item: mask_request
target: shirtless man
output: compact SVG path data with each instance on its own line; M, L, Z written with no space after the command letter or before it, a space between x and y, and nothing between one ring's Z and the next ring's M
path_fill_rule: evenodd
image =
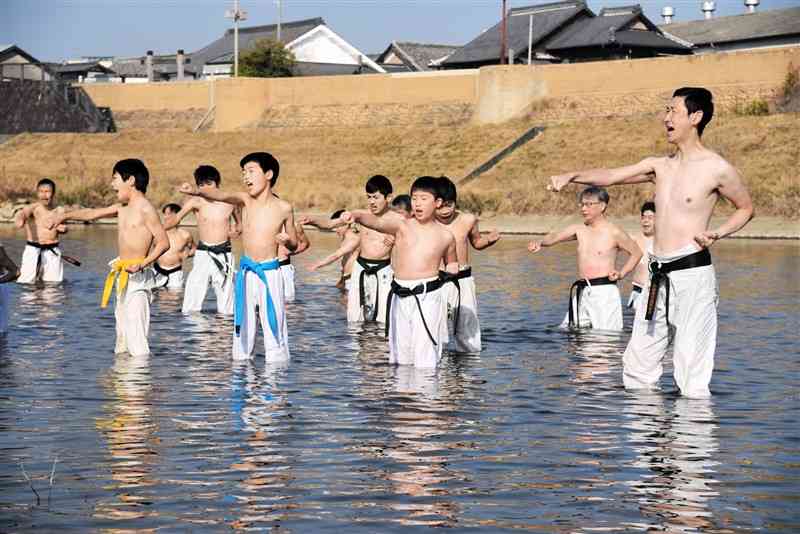
M115 315L117 333L115 353L129 352L132 356L143 356L149 354L148 334L149 329L151 290L153 283L152 271L148 268L169 248L169 241L159 219L157 212L145 196L149 181L149 173L144 163L137 159L125 159L116 163L112 171L113 177L111 185L116 192L119 203L103 208L89 208L58 214L52 214L50 228L56 227L67 220L86 221L112 217L118 217L118 238L119 256L110 262L111 269L104 287L101 306L106 307L116 280L117 284Z
M182 308L182 313L187 314L201 311L210 282L215 292L218 313L229 315L233 313L233 278L235 266L230 239L239 235L239 215L232 204L208 200L202 196L195 196L186 201L181 210L165 228L170 229L178 225L183 218L191 212L195 213L199 237L194 257L192 269L187 277ZM215 167L208 165L201 165L194 172L195 182L200 191L218 190L222 178Z
M391 261L392 242L385 234L365 226L359 233L360 239L360 250L352 271L352 280L348 296L347 321L352 322L373 321L384 322L386 318L386 303L393 276ZM390 202L393 189L389 179L381 175L375 175L368 180L365 187L369 211L378 218L398 221L403 217L390 209Z
M183 261L194 255L194 241L191 233L181 228L173 228L175 216L181 211L181 205L171 203L162 207L163 223L165 227L171 223L170 229L166 231L169 242L169 248L153 265L155 284L155 288L165 288L169 290L177 290L183 287Z
M396 252L394 268L396 279L391 283L389 317L386 327L388 331L390 352L389 364L410 365L423 368L436 368L441 357L443 341L447 328L445 298L442 287L445 282L439 275L440 266L444 263L447 272L453 274L458 272L455 239L450 231L435 220L435 211L442 203L437 178L426 176L417 179L412 185L411 194L414 217L410 219L379 216L369 211L344 212L340 219L346 223L355 222L377 232L394 236Z
M59 235L67 232L66 226L62 224L52 229L48 227L51 213L63 213L63 208L54 208L54 200L56 188L55 183L46 177L37 183L37 202L27 205L15 214L15 224L17 228L26 228L27 243L22 255L19 283L30 284L34 283L39 279L45 282L59 283L63 281L63 267L61 251L59 247Z
M247 192L227 193L215 187L197 188L188 183L182 184L179 189L184 194L198 196L210 201L223 202L242 209L244 255L240 258L239 269L236 275L233 351L233 358L239 360L250 358L254 348L257 329L256 320L256 308L259 312L265 347L265 357L267 361L287 361L290 357L288 346L288 330L285 318L284 297L284 285L278 257L278 245L284 245L290 252L297 249L297 238L292 205L271 193L279 175L280 165L271 154L264 152L254 152L241 159L242 177Z
M631 273L642 257L642 252L628 234L604 217L610 197L604 188L590 187L581 192L579 205L584 223L571 225L562 230L549 233L542 241L531 241L527 249L533 253L562 242L578 240L578 279L570 288L569 308L561 327L575 327L588 326L593 329L612 330L623 330L621 299L617 281ZM627 252L629 256L621 270L616 269L617 257L620 250Z
M668 141L679 149L675 154L664 157L650 157L627 167L572 172L552 177L550 189L558 191L571 182L604 186L654 182L656 211L654 240L650 266L651 275L647 299L641 299L636 311L632 335L623 359L623 379L625 387L631 389L657 389L663 369L662 361L667 349L670 322L676 327L674 339L674 378L683 396L708 398L716 345L718 292L715 272L708 249L712 244L744 227L754 217L751 198L737 170L721 156L703 145L701 139L704 128L712 119L714 107L711 94L707 89L686 87L676 90L667 106L663 121ZM709 224L715 206L720 197L728 199L736 209L721 226L709 231Z
M652 251L655 217L655 204L650 201L643 203L641 210L641 217L640 219L641 231L633 237L643 254L642 258L634 271L632 286L632 290L627 305L628 308L634 308L644 289L647 285L648 277L649 273L648 268L648 263L649 255Z
M479 353L482 349L481 332L478 317L475 285L470 260L470 245L477 250L483 250L495 244L501 237L495 229L485 236L480 234L478 217L472 214L456 210L457 192L455 184L447 177L443 176L438 179L441 188L442 206L436 210L436 220L447 227L455 237L457 258L459 266L459 273L450 279L454 282L447 285L448 299L448 330L455 352L466 353Z
M340 246L334 252L323 259L313 264L309 267L309 271L315 271L336 261L341 259L341 276L335 287L342 289L349 290L349 282L351 279L352 268L358 255L360 244L360 234L355 231L351 225L337 225L331 221L338 222L340 217L344 210L337 210L331 215L330 220L324 224L315 218L310 216L306 216L300 219L303 224L324 228L333 227L340 240Z

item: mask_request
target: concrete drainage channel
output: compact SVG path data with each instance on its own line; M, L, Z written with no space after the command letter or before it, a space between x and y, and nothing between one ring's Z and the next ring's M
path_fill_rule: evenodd
M534 126L524 133L509 145L503 149L479 166L458 182L458 186L462 186L476 179L481 175L488 171L520 147L535 138L544 131L545 128L541 126Z

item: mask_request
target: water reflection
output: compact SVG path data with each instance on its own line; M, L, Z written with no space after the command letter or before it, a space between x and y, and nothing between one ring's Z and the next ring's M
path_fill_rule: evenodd
M628 446L637 454L631 465L640 471L640 478L628 482L630 494L627 498L635 500L646 523L638 523L634 526L668 532L704 532L715 527L714 515L709 503L719 495L716 489L715 469L717 465L714 456L718 450L717 433L718 423L711 400L678 398L666 400L662 394L627 394L624 407Z
M151 475L159 461L156 433L157 429L152 417L152 389L149 356L134 356L127 354L117 354L104 384L110 400L105 407L108 416L96 419L95 426L106 439L109 454L112 483L104 488L114 493L114 500L99 503L94 510L94 517L110 519L134 519L157 515L156 510L149 507L158 497L146 488L158 484Z

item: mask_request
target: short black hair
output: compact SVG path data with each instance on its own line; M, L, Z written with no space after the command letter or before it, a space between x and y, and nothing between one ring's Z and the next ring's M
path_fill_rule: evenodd
M243 168L247 163L252 162L257 163L265 174L269 171L272 171L272 176L270 180L270 187L274 186L277 181L279 175L280 167L278 160L268 152L253 152L243 157L240 161L240 167Z
M699 136L701 136L706 126L712 119L714 112L713 96L711 92L705 88L693 87L683 87L674 91L673 97L682 97L689 114L702 111L703 115L697 127Z
M401 194L393 198L391 205L396 208L400 208L409 213L410 213L412 209L410 196L406 194Z
M440 196L444 202L452 202L455 204L457 200L457 190L456 186L453 181L446 176L442 176L438 178L441 191L440 192Z
M417 178L412 184L410 192L412 196L417 191L427 192L433 195L435 199L442 199L439 184L439 179L431 176L423 176Z
M56 186L54 181L48 178L42 178L37 184L37 189L42 186L44 185L49 186L54 194L56 190Z
M656 208L655 203L651 201L646 201L641 207L640 213L643 214L647 211L651 211L655 213L656 212Z
M176 214L180 212L181 208L180 204L174 203L168 203L162 207L162 213L166 213L167 210L171 211L171 212Z
M214 167L210 165L200 165L194 172L195 184L200 185L204 182L214 182L218 187L221 181L221 176L218 170Z
M330 218L331 219L333 220L338 219L345 210L344 209L340 209L333 212Z
M141 160L132 158L118 161L113 168L112 174L119 174L124 182L133 177L134 179L134 188L145 194L149 183L149 172L145 164Z
M365 189L368 194L372 194L379 192L385 197L393 192L393 188L391 182L386 176L380 175L374 175L366 181Z
M609 203L610 197L606 189L598 186L589 186L582 191L579 195L579 199L583 200L582 199L588 196L592 196L596 197L599 201L605 203L607 206Z

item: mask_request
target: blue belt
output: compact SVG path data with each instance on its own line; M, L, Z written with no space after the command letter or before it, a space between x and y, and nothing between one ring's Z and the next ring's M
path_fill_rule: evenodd
M267 271L278 270L280 266L279 260L275 259L267 262L258 263L251 259L246 255L242 255L240 259L238 275L235 284L235 299L234 322L236 335L239 336L244 310L245 286L245 280L247 271L254 272L265 285L266 293L266 313L269 325L274 337L279 344L281 342L274 302L271 296L265 273Z

